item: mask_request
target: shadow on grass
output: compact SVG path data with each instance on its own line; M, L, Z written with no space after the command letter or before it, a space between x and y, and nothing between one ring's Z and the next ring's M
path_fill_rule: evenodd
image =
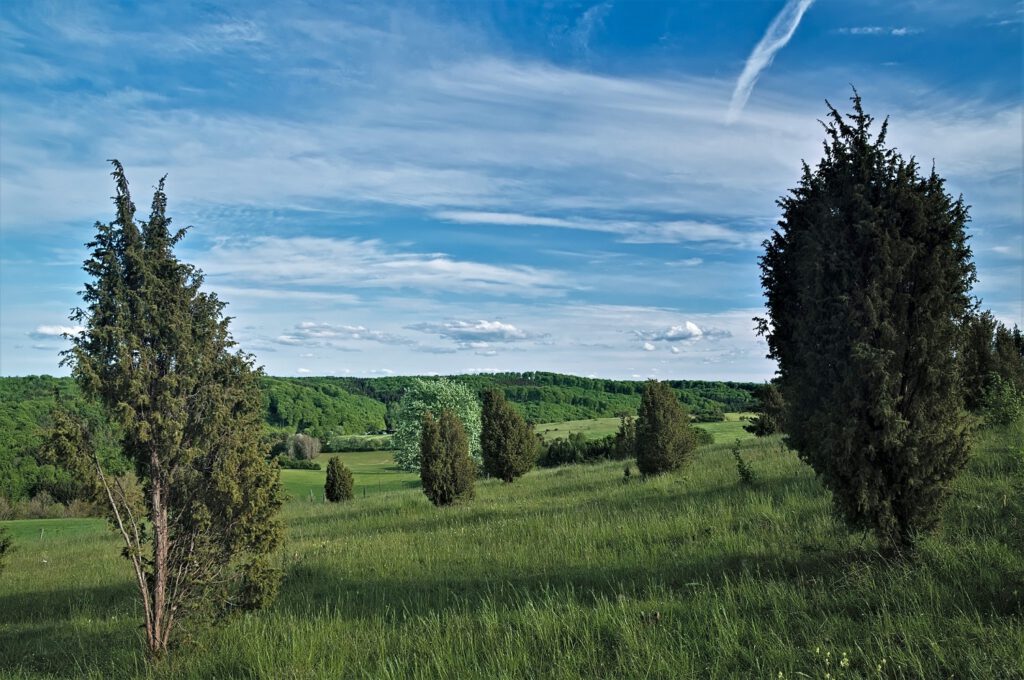
M136 605L136 591L130 584L12 594L0 597L0 678L17 668L24 672L51 674L57 677L79 677L84 669L110 668L115 659L126 653L133 654L142 649L141 616Z

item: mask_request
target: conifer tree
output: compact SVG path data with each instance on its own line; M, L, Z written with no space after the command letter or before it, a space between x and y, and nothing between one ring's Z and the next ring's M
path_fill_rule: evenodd
M423 490L432 503L439 506L448 505L460 500L468 500L473 497L476 466L469 454L469 442L460 420L452 411L446 409L436 421L431 412L424 413L421 423L420 467Z
M171 232L163 179L156 188L148 221L138 222L122 165L114 160L116 218L109 224L98 223L84 268L89 277L82 294L85 307L72 312L72 320L85 326L63 358L85 396L101 405L121 432L120 451L142 482L143 499L137 499L104 464L90 429L70 414L58 415L49 445L79 469L90 469L101 496L108 502L112 524L123 539L141 601L148 652L155 657L164 653L179 622L199 613L216 615L264 604L276 594L281 573L268 561L283 532L276 514L282 502L278 475L262 455L260 438L262 409L259 376L251 355L235 350L223 304L214 293L202 292L203 273L178 259L172 251L186 231Z
M670 386L666 383L650 380L645 386L636 424L636 448L637 466L642 475L656 475L682 467L697 446L696 437L685 409Z
M352 472L342 461L339 456L335 456L328 462L326 475L325 490L325 499L331 502L339 502L353 499L353 489L354 482Z
M499 390L493 389L484 393L482 411L481 446L484 468L489 475L499 478L506 482L511 482L524 474L532 468L537 458L537 440L532 428L518 412L505 399L504 394Z
M959 327L971 309L970 290L976 276L966 239L967 205L946 193L943 180L934 170L923 176L917 164L886 146L887 120L873 137L871 120L855 91L852 114L844 116L829 104L824 156L814 171L805 164L799 185L779 201L783 215L760 260L769 317L756 320L778 365L779 385L786 399L784 420L789 443L829 487L838 512L853 527L874 530L886 548L898 550L911 546L916 535L934 524L950 481L964 465L968 454L968 437L956 361Z
M759 389L757 394L759 403L758 414L748 425L744 426L744 430L760 437L767 436L783 431L782 420L785 404L781 393L775 383L767 383Z

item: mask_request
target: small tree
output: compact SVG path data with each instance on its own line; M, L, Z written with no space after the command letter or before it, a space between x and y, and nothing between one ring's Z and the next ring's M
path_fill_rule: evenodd
M620 422L619 427L614 437L613 447L614 457L621 460L636 457L636 417L627 413L619 413Z
M322 447L321 440L303 433L298 433L288 437L287 443L288 455L299 460L312 460L320 454Z
M532 468L537 458L537 440L532 427L528 425L524 419L505 399L501 391L493 389L484 393L483 398L481 443L483 466L489 475L510 482L524 474Z
M394 457L398 466L405 470L414 471L419 469L420 435L423 414L429 411L436 414L449 410L458 417L469 440L470 455L478 466L482 464L482 455L480 446L481 422L481 412L480 403L473 391L464 385L444 378L429 379L414 379L400 400L397 412L397 429L393 438L395 450Z
M460 420L450 410L442 411L440 420L436 420L428 410L423 416L421 425L420 472L424 493L436 506L448 505L459 500L467 500L473 497L476 466L469 456L468 440Z
M325 498L331 502L338 502L350 500L354 497L353 490L354 479L351 470L344 465L340 457L334 455L329 462L327 468L325 487Z
M973 305L969 294L976 275L966 237L967 205L945 193L944 181L934 170L921 176L918 165L885 145L888 120L873 137L872 120L854 92L853 113L845 116L829 105L824 157L813 172L806 163L798 187L778 202L784 213L760 260L769 318L758 320L759 331L766 336L771 357L778 361L779 383L786 400L784 422L789 446L811 465L831 493L836 509L852 527L874 530L884 546L897 550L911 546L917 534L934 526L950 483L966 462L969 448L957 360L962 325Z
M659 474L680 468L696 447L696 439L686 411L679 401L671 387L666 383L650 380L645 385L636 426L636 445L637 467L643 475Z
M758 437L767 436L783 431L782 421L785 404L781 392L774 383L766 383L757 393L759 403L758 414L749 424L744 426L744 430L753 434Z
M157 187L148 221L138 223L122 166L114 160L116 219L109 224L98 223L85 269L90 279L83 292L84 308L73 311L72 320L85 326L82 333L69 337L73 344L64 357L85 397L99 404L120 432L120 454L142 481L143 498L137 498L105 464L94 434L84 421L67 412L56 414L49 445L68 464L90 475L109 507L112 523L123 540L141 600L147 648L156 657L165 651L179 621L199 613L214 615L262 605L275 596L281 574L268 561L283 532L276 514L282 503L277 471L266 462L260 440L262 409L258 370L251 356L235 350L223 304L214 294L200 291L204 278L199 270L178 260L172 251L186 231L170 232L163 179Z

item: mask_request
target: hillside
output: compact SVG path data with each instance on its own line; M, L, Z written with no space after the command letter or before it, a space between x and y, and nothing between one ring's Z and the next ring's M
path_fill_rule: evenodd
M360 434L385 430L390 414L413 377L356 378L304 377L263 377L262 382L265 426L269 430L309 433L323 439L342 434ZM30 376L0 378L0 496L12 500L31 497L43 490L60 500L73 493L74 487L66 474L39 458L39 448L57 392L65 396L74 407L83 408L77 387L70 378ZM532 372L457 376L451 377L478 392L498 387L529 421L540 423L616 416L624 412L636 412L643 387L643 382L605 380L550 373ZM725 411L749 411L756 403L752 393L756 385L751 383L687 381L670 381L682 401L701 420L720 421Z

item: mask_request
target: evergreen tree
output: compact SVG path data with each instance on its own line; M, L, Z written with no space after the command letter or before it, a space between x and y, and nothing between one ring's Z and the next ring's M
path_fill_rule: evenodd
M636 447L637 467L643 475L659 474L680 468L687 460L696 447L696 438L687 413L670 386L666 383L650 380L645 385L636 425Z
M510 482L524 474L532 468L537 458L537 440L532 429L518 412L506 401L502 392L496 388L483 393L481 448L484 468L489 475Z
M780 387L786 398L785 423L789 446L811 465L831 492L837 509L852 527L873 529L885 546L897 549L911 546L916 534L933 526L950 481L966 463L968 438L956 361L959 327L971 308L969 292L976 275L965 235L967 206L944 191L944 180L934 171L921 176L918 165L885 145L887 120L876 135L855 91L852 114L845 116L829 105L824 157L813 172L805 163L800 184L778 202L784 213L760 260L769 318L756 320L778 365Z
M767 383L758 392L759 405L758 414L748 425L744 426L744 430L759 437L771 435L783 431L782 422L785 404L780 391L775 383Z
M436 506L448 505L459 500L467 500L473 497L476 466L469 454L469 442L460 420L451 410L444 410L439 420L435 420L431 412L424 413L421 423L420 469L422 486L425 494Z
M278 474L263 458L260 439L262 409L259 376L251 355L235 350L221 300L200 290L204 278L199 270L178 260L172 251L186 231L171 232L163 179L157 187L148 221L138 222L122 166L114 160L116 218L109 224L96 223L97 233L84 268L90 279L82 292L85 308L74 310L71 319L85 326L64 358L84 396L99 403L120 430L120 453L142 481L143 499L136 499L104 464L94 437L84 422L67 413L57 417L50 444L73 466L88 470L109 507L112 522L125 544L124 556L131 562L145 620L146 643L151 656L163 654L179 621L201 612L214 615L264 604L275 595L281 574L267 560L283 534L276 514L282 502Z
M614 457L620 459L634 458L636 455L636 417L627 413L620 413L620 425L614 437L613 444Z
M327 468L325 487L325 498L331 502L339 502L354 498L353 489L353 476L351 470L344 465L340 457L334 455L329 462Z

